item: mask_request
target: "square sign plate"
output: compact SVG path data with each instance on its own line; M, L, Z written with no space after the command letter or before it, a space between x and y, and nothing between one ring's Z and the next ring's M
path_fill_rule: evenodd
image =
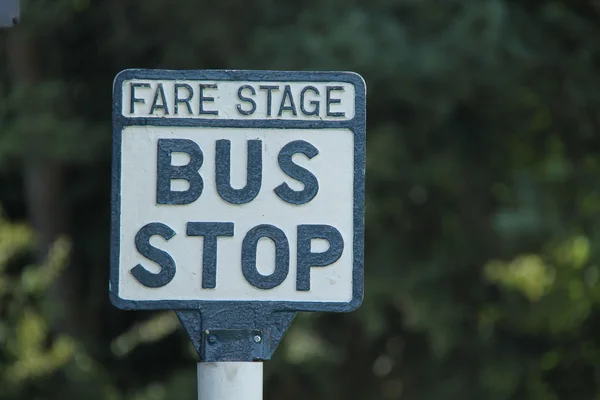
M302 311L352 311L361 304L363 292L364 192L365 156L365 83L358 74L343 72L326 72L125 70L116 77L113 90L112 236L110 290L111 300L117 307L128 309L202 310L203 306L219 303L221 308L242 303L277 310Z

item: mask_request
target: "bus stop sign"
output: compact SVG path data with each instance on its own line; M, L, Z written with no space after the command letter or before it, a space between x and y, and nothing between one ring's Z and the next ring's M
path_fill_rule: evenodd
M363 275L365 140L365 83L357 73L328 72L123 70L115 79L113 93L112 234L110 289L111 302L120 308L134 310L176 310L202 361L241 361L269 359L297 311L350 312L359 306L363 297Z

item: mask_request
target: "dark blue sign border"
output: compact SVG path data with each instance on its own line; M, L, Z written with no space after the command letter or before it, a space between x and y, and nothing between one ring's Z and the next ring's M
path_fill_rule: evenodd
M366 85L361 76L351 72L294 72L272 71L220 70L164 70L131 69L120 72L115 78L113 88L113 133L112 144L113 148L112 171L110 272L109 293L112 304L121 309L134 310L196 310L201 311L205 308L235 309L242 306L263 311L304 311L349 312L359 307L363 300L364 284L364 229L366 125ZM157 126L260 128L316 129L337 128L346 128L351 130L354 134L353 271L353 296L351 301L343 303L333 302L260 301L221 301L179 300L139 301L122 299L118 296L119 270L121 197L121 140L123 128L127 126L147 126ZM245 120L190 118L162 118L158 117L138 118L129 118L122 115L122 90L123 82L132 79L167 80L251 81L296 82L345 82L355 85L355 116L350 120L339 121L303 120Z

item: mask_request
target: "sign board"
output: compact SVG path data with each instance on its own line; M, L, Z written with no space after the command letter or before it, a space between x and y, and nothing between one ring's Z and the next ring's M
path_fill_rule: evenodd
M364 190L365 160L365 83L359 75L345 72L203 71L125 70L115 78L113 93L112 235L110 293L112 302L122 309L229 310L234 309L284 311L352 311L361 304L363 293Z
M18 22L20 15L20 7L19 0L0 0L0 27L10 27L14 25Z

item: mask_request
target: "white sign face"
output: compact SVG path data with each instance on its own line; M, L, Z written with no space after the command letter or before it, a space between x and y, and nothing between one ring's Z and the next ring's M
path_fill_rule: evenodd
M281 310L316 311L351 311L362 302L363 274L365 123L365 88L363 80L354 73L322 73L235 71L181 71L127 70L118 75L114 86L113 213L110 293L113 304L126 309L201 309L203 304L229 302L257 302Z

